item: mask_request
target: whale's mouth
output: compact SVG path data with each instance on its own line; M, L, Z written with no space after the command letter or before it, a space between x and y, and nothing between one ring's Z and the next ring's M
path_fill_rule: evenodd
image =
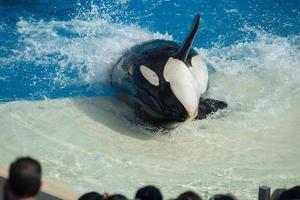
M187 112L185 112L179 115L177 112L175 115L175 109L171 110L169 110L168 114L167 114L161 110L157 111L152 108L147 104L143 102L139 99L135 98L135 102L139 108L137 113L140 118L156 126L159 126L168 129L173 129L179 126L179 124L184 122L189 119L190 119Z
M187 113L186 112L181 115L165 115L164 113L160 113L156 112L149 107L148 105L144 104L143 105L141 108L141 117L147 119L147 121L149 121L154 124L164 124L175 123L179 123L184 122L189 119L193 119L195 117L189 117Z

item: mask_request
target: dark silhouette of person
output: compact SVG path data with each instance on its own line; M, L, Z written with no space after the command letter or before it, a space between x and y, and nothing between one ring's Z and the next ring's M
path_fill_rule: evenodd
M10 165L9 170L9 176L5 184L4 189L4 200L18 200L20 199L25 200L35 200L37 195L40 190L42 184L41 180L42 176L42 168L39 162L34 159L30 157L22 157L17 159Z
M202 200L200 196L196 193L192 191L187 191L179 195L176 199L177 200Z
M157 187L150 185L143 187L138 190L135 196L135 199L142 200L161 200L163 199L162 195L160 191Z

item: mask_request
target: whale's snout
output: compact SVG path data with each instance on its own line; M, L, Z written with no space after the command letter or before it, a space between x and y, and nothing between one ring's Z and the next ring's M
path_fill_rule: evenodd
M198 113L198 109L190 109L192 110L187 110L187 120L191 120L195 118L196 117Z
M189 68L183 61L177 59L171 58L167 61L167 62L164 69L164 77L167 82L169 82L172 91L175 96L179 101L185 109L187 114L186 119L192 119L197 115L198 109L199 100L200 96L200 92L195 83L194 78Z

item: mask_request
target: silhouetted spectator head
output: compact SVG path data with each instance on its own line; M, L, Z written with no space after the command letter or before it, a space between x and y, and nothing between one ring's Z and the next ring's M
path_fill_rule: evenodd
M299 200L300 198L300 186L296 186L292 188L285 191L281 193L279 200L297 200L295 199Z
M162 195L160 191L157 187L150 185L148 186L147 186L140 188L137 192L135 196L135 199L144 200L161 200L163 199Z
M214 196L209 199L211 200L238 200L234 195L230 194L218 194L214 195Z
M274 190L270 198L270 200L278 200L279 199L281 194L286 191L288 190L283 188L279 188L275 190Z
M183 193L178 196L176 200L201 200L201 197L196 193L192 191L187 191Z
M23 158L19 158L10 165L9 171L9 175L7 183L8 190L16 197L19 198L33 197L34 196L39 192L41 185L41 181L42 171L41 166L38 161L35 160L29 157L21 157Z
M123 196L125 195L119 194L114 194L105 199L108 200L128 200L127 197Z
M78 200L102 200L104 199L103 195L100 194L96 192L89 192L81 196Z

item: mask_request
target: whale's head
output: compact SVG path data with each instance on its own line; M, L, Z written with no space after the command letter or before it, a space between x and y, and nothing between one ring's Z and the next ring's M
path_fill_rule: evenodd
M148 54L145 63L140 64L136 69L136 77L140 77L137 80L139 98L142 102L144 112L159 122L182 122L190 119L194 119L197 115L200 96L206 91L208 83L208 75L207 68L205 63L195 50L191 49L192 44L198 28L199 20L199 15L196 15L192 28L188 36L182 45L177 47L170 56L170 49L167 54L162 47L159 52L155 52L155 48L152 52L145 52Z

